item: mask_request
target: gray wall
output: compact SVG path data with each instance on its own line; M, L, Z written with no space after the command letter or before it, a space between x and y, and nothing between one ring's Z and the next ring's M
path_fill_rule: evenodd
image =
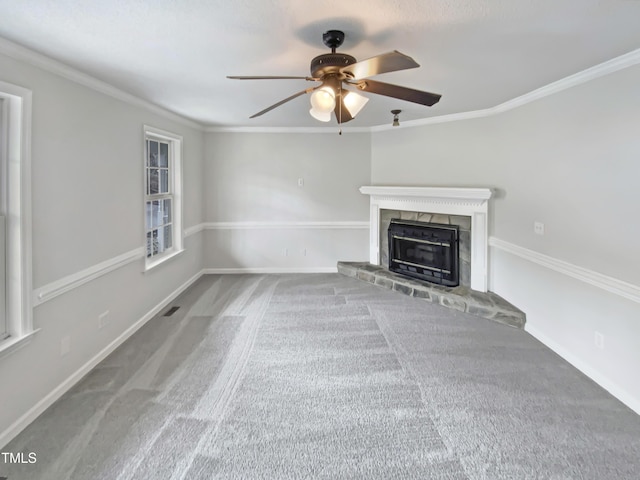
M208 269L266 270L291 269L306 271L335 269L337 260L365 260L368 256L368 230L351 223L368 221L368 200L357 190L370 182L370 133L333 133L207 133L206 140L205 186L205 221L215 224L206 231L205 264ZM241 222L267 222L264 228L246 228ZM329 222L327 226L320 228L301 225L310 222ZM220 222L228 224L222 229L215 225ZM298 178L303 178L304 186L298 186Z
M357 224L368 220L368 199L357 191L363 185L489 186L496 189L490 228L494 239L640 286L639 214L640 140L636 127L640 122L640 67L629 68L494 117L370 133L319 134L207 133L115 99L0 54L0 79L33 90L33 243L34 289L143 246L142 163L142 124L152 125L184 136L184 228L205 224L205 230L185 238L186 253L145 274L141 259L41 304L33 310L35 327L42 329L27 346L0 360L0 383L3 387L0 434L47 398L100 352L205 268L224 271L333 269L336 261L368 259L368 231ZM490 287L528 313L528 330L628 403L640 408L640 382L634 368L639 364L640 304L537 264L499 247L490 251ZM61 358L60 345L63 335L71 338L71 353ZM110 324L98 331L96 317L108 309ZM605 348L599 351L593 343L595 330L605 335ZM533 234L533 221L545 222L546 236Z
M148 124L183 136L184 227L188 227L202 223L202 165L204 141L203 132L140 107L136 107L17 60L0 55L0 80L33 90L32 146L33 288L36 289L144 246L143 187L143 125ZM33 407L55 394L55 389L62 385L101 351L202 269L202 234L186 237L184 253L151 271L143 274L143 259L137 260L42 304L34 308L34 327L41 329L26 346L0 359L0 384L3 392L0 411L0 435ZM61 357L61 338L70 337L72 351ZM98 330L98 315L109 310L109 324Z
M569 263L596 273L596 282L606 282L602 275L640 286L640 190L640 136L636 127L640 122L640 67L634 66L544 98L507 112L484 118L378 132L372 138L372 182L380 185L488 186L497 190L489 234L500 240L552 258L555 264ZM640 363L640 304L539 265L496 247L491 249L490 288L524 310L528 316L528 329L601 383L640 409L640 377L635 370ZM594 344L594 331L602 333L605 339L604 350L597 349ZM544 236L534 235L533 221L543 221L546 231Z

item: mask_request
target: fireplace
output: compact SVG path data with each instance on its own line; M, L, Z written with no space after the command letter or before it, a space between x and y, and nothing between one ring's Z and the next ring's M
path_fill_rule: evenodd
M459 235L458 226L405 220L395 218L390 221L388 232L389 258L389 270L430 282L452 287L459 285Z
M410 212L419 217L425 212L429 212L429 219L415 218L410 219L444 224L448 222L431 219L437 215L447 215L451 218L467 217L469 224L460 228L460 284L481 292L487 292L488 274L488 234L489 200L493 194L490 188L437 187L364 186L359 189L362 193L370 196L370 263L374 265L385 265L384 259L389 249L381 249L382 240L386 240L388 235L382 235L382 213L390 210ZM397 214L390 218L398 218ZM458 222L449 221L453 224Z

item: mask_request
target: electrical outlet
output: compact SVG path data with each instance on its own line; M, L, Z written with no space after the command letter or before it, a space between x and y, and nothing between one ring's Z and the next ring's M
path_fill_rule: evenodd
M62 337L60 347L60 355L63 356L67 355L70 351L71 349L70 336L66 335L66 336Z
M98 328L101 329L106 326L109 322L108 315L109 315L109 311L107 310L98 316Z
M297 183L299 187L303 187L304 185L304 180L301 176L300 179L299 177Z
M534 224L534 233L538 235L544 235L545 231L545 228L544 223L537 221L535 221Z
M284 248L283 251L283 256L286 256L284 257L288 256L288 248Z
M604 348L604 335L601 333L595 330L594 335L594 343L597 348L603 350Z
M303 248L301 254L302 252L302 256L305 257L306 257L307 253L307 252L306 248Z

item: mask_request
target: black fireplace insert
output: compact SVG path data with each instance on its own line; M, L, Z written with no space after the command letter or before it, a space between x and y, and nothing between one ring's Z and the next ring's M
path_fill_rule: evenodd
M389 250L389 267L391 271L434 283L452 287L459 285L459 235L458 226L396 219L392 219L388 230Z

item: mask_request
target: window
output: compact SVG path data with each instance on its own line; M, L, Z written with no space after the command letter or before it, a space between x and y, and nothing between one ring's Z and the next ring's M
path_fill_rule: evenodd
M181 155L182 137L150 127L145 127L145 167L144 171L145 183L145 237L146 265L148 269L174 256L182 251L181 198Z
M0 96L0 342L8 337L7 312L6 293L7 289L6 284L6 251L6 242L7 238L6 233L6 194L7 190L6 173L6 150L7 142L6 137L7 113L8 109L5 105L5 100Z
M32 291L31 276L30 163L31 91L11 84L0 81L0 291L0 357L18 348L31 338L33 333L31 295Z

